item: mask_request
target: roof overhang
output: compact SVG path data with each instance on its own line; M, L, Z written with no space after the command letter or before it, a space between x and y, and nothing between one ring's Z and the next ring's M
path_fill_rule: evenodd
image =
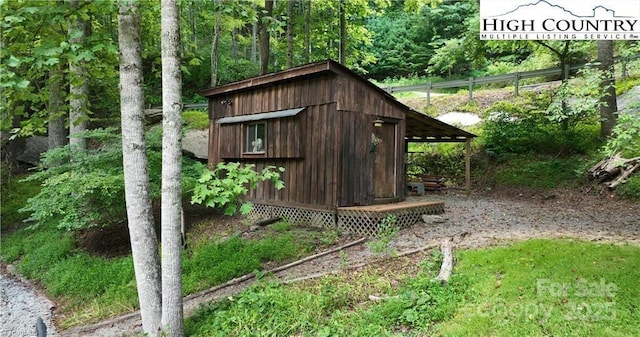
M229 117L220 118L215 123L222 124L228 124L249 122L254 121L258 121L270 119L282 118L294 116L302 111L307 108L305 107L299 108L283 110L271 112L254 114Z

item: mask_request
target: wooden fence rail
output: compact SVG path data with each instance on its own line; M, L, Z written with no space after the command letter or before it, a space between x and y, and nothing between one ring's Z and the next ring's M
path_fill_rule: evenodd
M541 78L555 76L561 76L564 78L568 78L570 74L574 73L588 65L588 64L569 65L565 65L564 70L559 67L555 68L550 68L532 71L511 73L507 74L482 77L470 77L467 79L455 80L440 82L429 82L422 84L402 86L391 86L384 89L390 93L395 93L417 91L426 91L427 95L427 107L430 106L430 97L431 91L435 89L454 88L467 87L469 94L469 100L473 100L473 86L494 83L501 83L510 82L514 84L514 95L519 96L520 79ZM616 61L622 63L622 76L626 78L627 74L626 65L629 61L640 58L640 54L630 57L616 57Z

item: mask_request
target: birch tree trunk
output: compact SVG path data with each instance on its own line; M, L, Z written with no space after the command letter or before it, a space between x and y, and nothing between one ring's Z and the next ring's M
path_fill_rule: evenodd
M48 150L66 145L66 133L64 115L62 109L64 99L62 90L63 82L63 77L62 72L59 66L55 66L50 72L49 91L49 97L48 112L49 116L48 121Z
M212 43L211 54L211 67L210 86L213 87L217 86L218 57L219 42L221 18L221 9L219 9L215 19L214 28L214 34Z
M184 335L183 320L183 308L181 266L181 216L182 212L181 165L182 158L181 137L181 83L180 58L179 54L180 42L179 14L177 0L161 0L161 24L163 116L162 165L162 196L161 225L162 251L162 335L180 337Z
M161 319L161 286L157 236L155 231L151 203L144 132L143 110L144 106L142 86L142 70L139 3L124 0L119 3L118 27L120 55L120 89L122 144L126 206L128 223L136 281L143 327L144 332L150 336L158 336Z
M69 115L69 137L70 135L69 144L73 146L78 146L84 149L88 148L86 138L80 138L74 137L74 134L87 130L88 92L88 82L85 62L81 60L70 60L69 65L70 82ZM69 0L70 7L75 10L70 19L69 28L69 42L73 48L81 48L85 45L86 33L87 29L85 20L81 18L79 11L81 4L80 0Z

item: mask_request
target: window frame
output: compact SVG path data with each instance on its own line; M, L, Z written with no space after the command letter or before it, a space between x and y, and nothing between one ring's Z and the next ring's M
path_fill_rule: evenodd
M243 155L266 155L267 141L267 121L257 121L253 122L244 124L244 133L243 137L244 141L244 144L242 144L242 151ZM259 139L260 127L262 127L262 131L263 133L261 150L257 151L252 151L252 143L255 139ZM252 135L252 129L254 130ZM250 138L251 135L253 138Z

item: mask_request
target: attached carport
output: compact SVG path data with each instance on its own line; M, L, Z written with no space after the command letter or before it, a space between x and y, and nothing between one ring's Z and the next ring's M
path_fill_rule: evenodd
M414 110L410 110L406 114L405 147L405 153L408 153L408 146L409 142L424 143L453 142L465 142L465 193L469 194L471 185L470 162L471 140L478 136L451 125L425 115Z

